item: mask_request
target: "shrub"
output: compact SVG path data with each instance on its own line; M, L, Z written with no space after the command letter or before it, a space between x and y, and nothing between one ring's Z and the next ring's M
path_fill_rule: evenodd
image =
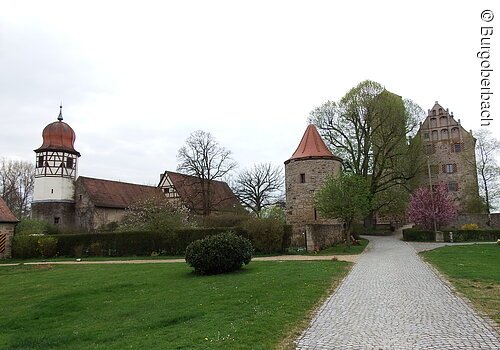
M453 231L453 242L458 242L479 241L488 241L493 242L500 238L500 230L490 229L474 229L472 230L461 230ZM451 241L449 232L445 232L445 241Z
M195 221L199 226L207 228L221 227L228 228L232 228L239 225L243 222L249 219L249 213L229 212L228 213L214 214L207 216L201 216L195 217Z
M188 245L186 252L186 262L194 269L197 274L217 274L231 272L240 269L243 264L247 264L251 261L253 250L252 246L249 240L243 237L238 236L231 232L227 232L207 237L201 240L195 241Z
M476 224L472 224L472 223L470 224L465 224L461 226L460 230L478 230L479 228L480 227Z
M22 258L22 259L39 257L38 244L38 240L40 236L24 235L15 234L13 238L12 247L12 256L15 258Z
M247 233L248 237L251 241L256 251L267 254L270 253L283 251L284 227L282 223L278 220L270 218L252 218L252 219L245 221L242 225L243 230Z
M57 238L50 236L43 236L39 237L37 242L38 246L38 250L40 254L43 258L50 258L56 256L57 250Z
M433 231L416 229L413 228L403 229L403 240L406 241L435 241L435 235Z

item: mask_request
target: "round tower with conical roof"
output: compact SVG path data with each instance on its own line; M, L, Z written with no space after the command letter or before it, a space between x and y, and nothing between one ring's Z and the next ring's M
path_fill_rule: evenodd
M338 174L341 170L342 160L331 152L325 144L318 132L315 126L311 123L307 128L296 150L291 157L285 163L286 208L286 217L287 223L293 225L293 235L292 239L295 245L303 245L306 238L308 249L314 244L310 237L306 237L306 225L312 225L331 224L336 222L329 220L322 219L315 209L314 199L314 195L317 190L323 186L327 177L334 174Z
M53 224L65 227L72 227L74 223L74 212L75 208L74 189L74 185L77 175L78 158L80 157L80 153L75 150L74 145L76 136L74 131L68 124L63 121L62 110L62 106L60 106L60 111L57 121L51 123L46 126L42 132L43 142L41 146L34 151L36 154L36 164L33 201L32 204L32 218L47 221Z

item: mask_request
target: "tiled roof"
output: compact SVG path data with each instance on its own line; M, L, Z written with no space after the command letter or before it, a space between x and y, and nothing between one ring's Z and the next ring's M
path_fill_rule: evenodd
M0 222L5 223L14 223L18 222L18 220L8 207L4 200L0 197Z
M180 197L182 202L191 210L198 212L203 212L203 200L201 183L198 177L167 171L163 176L167 175ZM241 205L238 199L226 183L221 181L211 180L210 182L211 200L210 210L221 211L230 210Z
M156 187L136 184L100 179L84 177L80 176L77 181L81 183L85 189L94 205L98 207L117 208L126 208L139 199L153 196L162 192Z
M301 140L299 145L296 150L291 157L287 162L294 159L315 158L326 158L339 159L338 157L334 156L325 144L321 137L316 128L312 123L307 128Z

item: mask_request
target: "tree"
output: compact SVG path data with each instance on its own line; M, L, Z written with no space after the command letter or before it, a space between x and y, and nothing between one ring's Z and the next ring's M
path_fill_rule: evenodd
M484 198L488 215L492 212L490 211L495 208L495 203L500 197L500 168L495 157L497 155L500 148L500 141L494 138L489 130L482 129L474 133L474 137L476 138L476 162L479 184L480 192Z
M320 133L335 154L343 158L343 165L345 170L361 176L368 182L371 194L373 198L371 210L365 220L366 226L373 226L376 212L390 204L392 200L390 196L383 196L384 192L394 187L409 187L409 181L417 175L423 163L422 155L419 142L409 142L408 138L416 132L418 123L423 115L423 110L410 100L404 100L399 96L386 90L378 83L371 81L364 81L352 89L338 102L329 101L313 110L310 114L309 120L317 126Z
M262 163L254 165L251 169L245 169L239 173L234 182L234 190L236 195L242 203L259 217L261 217L262 210L276 203L282 196L282 192L284 183L284 179L281 168L276 166L274 167L269 163Z
M362 218L370 211L371 205L370 201L371 197L369 186L365 178L359 175L350 173L344 173L337 176L328 177L323 187L319 189L315 196L316 207L318 211L323 217L339 219L345 223L346 242L348 244L353 221Z
M186 174L197 177L200 182L201 194L203 205L203 216L211 214L212 206L211 181L220 179L236 168L237 163L232 160L230 151L219 145L219 143L215 140L211 134L203 131L194 131L188 138L184 146L179 151L177 157L179 163L177 170Z
M434 229L434 222L435 220L437 230L438 228L451 222L457 215L457 209L452 198L451 197L448 192L445 184L441 183L433 187L433 191L431 192L428 186L419 187L411 194L408 206L408 216L409 220L429 230Z
M32 163L24 161L18 161L2 159L0 162L0 196L4 199L8 206L19 219L29 217L32 197L34 188L34 179L35 169Z
M163 232L187 225L188 217L186 210L171 203L163 194L159 193L155 196L152 196L136 200L130 207L126 209L125 215L121 224L121 228L127 230L142 230L158 232Z

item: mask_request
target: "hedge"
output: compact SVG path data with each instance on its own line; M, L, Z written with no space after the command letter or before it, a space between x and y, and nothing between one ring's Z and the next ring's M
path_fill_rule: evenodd
M461 230L443 231L444 235L444 239L446 242L450 242L450 232L454 233L453 234L453 242L483 241L496 241L500 236L500 229L479 229L477 230ZM415 229L415 228L403 229L403 241L435 241L435 235L433 231Z
M453 231L453 242L459 242L480 241L495 241L500 238L500 229L475 229L473 230L457 230ZM446 242L450 242L450 231L444 231L444 238Z
M403 230L403 240L406 241L421 241L419 242L428 241L435 241L435 235L433 231L414 229L416 228L409 228Z
M260 253L280 253L284 251L290 246L291 234L291 225L285 225L280 234L279 240L271 247L262 244L263 238L268 233L264 229L258 234L254 231L249 232L241 227L195 228L186 228L173 231L157 232L140 231L118 232L85 233L77 234L59 234L53 237L57 237L57 255L70 257L95 256L134 256L148 256L154 253L160 255L184 255L186 248L191 242L224 232L231 231L249 240L253 243L258 241L260 245L256 251ZM41 258L38 245L39 236L21 235L15 235L13 245L13 256L20 258ZM42 237L50 237L48 234Z

